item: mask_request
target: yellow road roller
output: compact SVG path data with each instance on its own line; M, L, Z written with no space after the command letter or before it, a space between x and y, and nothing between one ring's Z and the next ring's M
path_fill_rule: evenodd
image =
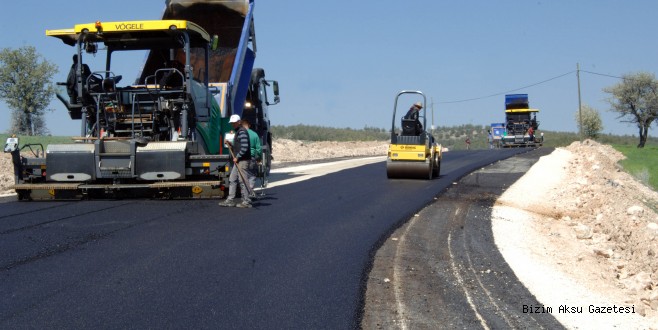
M442 159L441 146L435 142L433 136L425 129L427 120L425 105L426 105L426 97L421 91L403 90L396 95L395 99L391 132L391 141L388 150L387 165L387 178L410 178L431 179L434 177L439 177L441 160ZM405 94L416 94L422 97L422 104L420 101L413 104L406 114L401 117L396 117L399 97ZM396 121L400 118L400 127L396 129Z

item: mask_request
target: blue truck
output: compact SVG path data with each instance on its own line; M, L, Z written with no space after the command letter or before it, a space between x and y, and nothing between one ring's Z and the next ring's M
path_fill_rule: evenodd
M38 148L37 144L20 146L16 137L4 149L13 154L16 183L14 187L20 200L109 198L141 196L156 198L208 198L224 196L232 159L224 142L232 128L227 119L234 113L248 120L261 139L263 157L259 167L259 175L265 184L271 162L272 140L268 107L279 102L278 82L265 79L265 70L254 67L256 52L253 0L167 0L161 20L95 22L75 25L71 28L45 31L47 36L58 38L73 49L75 63L66 82L58 83L61 89L57 96L67 108L71 119L80 121L80 135L69 144L52 144L30 156L20 155L21 150ZM122 73L114 71L113 54L119 53L143 55L144 50L147 55L137 80L121 86ZM87 56L96 56L101 53L106 56L105 67L96 71L89 70L84 61Z
M490 133L492 136L493 144L495 148L499 148L501 143L502 138L505 134L505 123L492 123L490 126Z
M543 136L538 132L539 122L536 117L539 110L530 108L529 103L528 94L509 94L505 96L505 117L504 130L500 141L501 147L530 147L541 146L543 143Z

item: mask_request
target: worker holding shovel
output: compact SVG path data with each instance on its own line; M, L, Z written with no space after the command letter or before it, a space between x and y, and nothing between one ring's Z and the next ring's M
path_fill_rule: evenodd
M249 136L247 130L241 125L241 119L239 115L231 115L229 121L236 133L233 143L226 141L233 160L233 164L229 177L229 193L227 199L219 204L220 206L229 207L235 206L245 208L251 208L252 206L250 197L251 193L249 186L249 180L254 174L251 170L255 167L250 163L255 161L251 156ZM242 202L238 204L234 202L238 183L239 181L242 194Z

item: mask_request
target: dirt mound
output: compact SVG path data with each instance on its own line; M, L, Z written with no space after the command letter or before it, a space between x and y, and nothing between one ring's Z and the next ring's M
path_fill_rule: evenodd
M634 306L637 314L647 317L650 323L658 325L658 194L622 170L617 162L625 157L610 146L587 140L582 143L576 142L565 148L559 148L549 156L543 158L520 180L503 195L497 204L493 219L502 219L501 223L518 221L520 240L532 259L544 265L551 265L556 272L551 277L564 274L592 292L604 296L617 304ZM558 294L568 292L569 288L552 289ZM526 213L514 213L517 209ZM565 300L564 295L556 299Z
M14 184L13 165L12 166L11 155L8 153L2 153L0 156L0 195L9 194L15 192L7 188Z
M568 166L569 179L553 193L550 199L560 220L572 227L577 239L586 245L602 266L600 276L615 281L615 285L625 289L628 301L653 311L658 311L658 205L658 193L650 189L622 170L617 163L625 157L611 147L587 140L582 143L573 143L566 149L574 155Z
M350 157L379 156L386 156L388 148L388 142L384 141L362 141L340 142L321 141L319 142L306 142L297 140L281 139L275 139L273 142L273 153L274 163L296 162L332 158Z

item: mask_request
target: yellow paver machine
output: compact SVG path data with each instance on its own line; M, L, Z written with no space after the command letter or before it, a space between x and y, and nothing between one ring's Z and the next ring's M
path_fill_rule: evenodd
M68 109L71 119L80 121L80 136L70 143L52 144L33 156L21 156L20 150L31 145L19 146L18 137L8 140L5 152L11 152L15 170L15 188L19 200L75 199L147 197L160 198L223 198L228 181L232 159L224 142L231 134L230 116L236 114L249 121L261 141L263 155L258 174L264 188L271 163L271 138L268 106L279 103L278 82L265 79L265 70L254 67L257 50L253 14L255 0L167 0L162 20L116 21L97 21L93 23L75 24L73 28L46 30L46 35L60 39L74 50L72 70L66 82L57 83L62 89L57 96ZM114 73L127 58L142 57L148 54L136 81L119 86L121 76ZM105 67L90 69L84 60L98 55L105 58Z
M398 93L395 99L391 132L391 142L388 149L387 166L387 178L412 178L431 179L434 177L439 177L441 160L442 159L441 146L435 142L433 136L426 129L426 96L420 91L403 90ZM422 97L422 103L418 102L413 105L407 114L401 117L396 117L398 101L403 94L416 94ZM396 128L397 119L400 118L401 128Z

